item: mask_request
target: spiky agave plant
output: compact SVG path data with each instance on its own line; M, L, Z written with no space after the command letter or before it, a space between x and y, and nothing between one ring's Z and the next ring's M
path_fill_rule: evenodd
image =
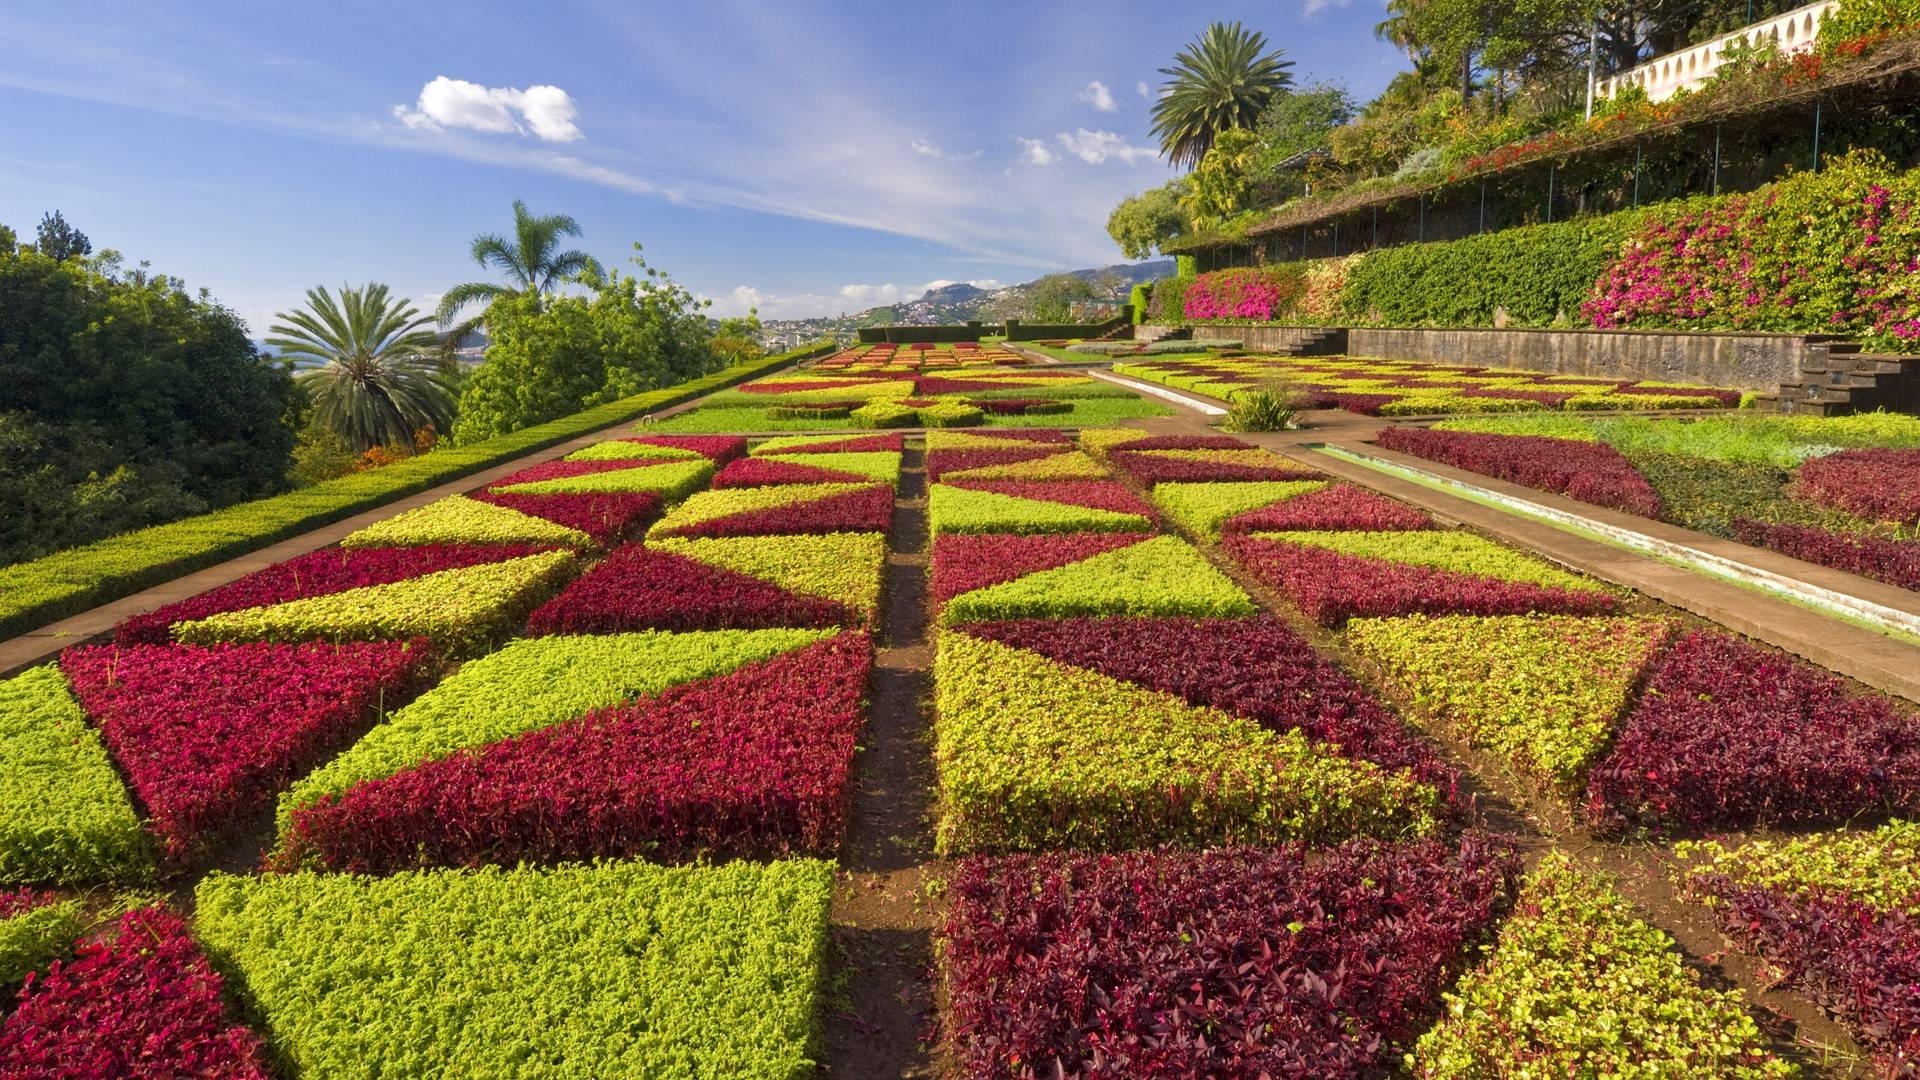
M325 286L308 289L306 308L277 314L268 342L286 358L316 362L321 366L301 373L300 380L310 394L318 420L361 452L376 446L413 446L416 432L430 425L440 432L448 432L456 408L448 371L437 352L441 343L431 316L423 316L405 299L390 297L387 285L372 282L360 289L342 285L337 301Z
M1265 53L1267 41L1261 32L1247 30L1238 22L1213 24L1199 38L1176 55L1174 67L1159 69L1170 78L1153 108L1153 133L1160 141L1162 151L1176 166L1193 169L1220 133L1232 128L1251 128L1267 105L1292 83L1292 61L1283 59L1283 49Z

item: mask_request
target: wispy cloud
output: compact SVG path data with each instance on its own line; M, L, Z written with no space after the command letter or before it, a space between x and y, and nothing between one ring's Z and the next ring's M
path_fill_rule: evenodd
M1142 160L1152 160L1158 157L1158 151L1153 148L1134 146L1124 137L1116 133L1105 131L1091 131L1082 127L1073 133L1060 133L1056 139L1068 152L1089 164L1097 165L1116 159L1130 165Z
M1076 95L1076 99L1102 112L1115 112L1118 106L1108 87L1101 81L1093 80Z
M961 162L974 160L982 156L982 151L976 150L964 153L952 153L944 150L924 137L916 137L909 142L909 149L917 155L936 159Z
M938 279L920 285L876 284L846 284L830 295L811 293L773 293L742 284L724 295L712 298L712 312L722 316L742 315L753 309L764 319L802 318L853 312L917 299L928 292L961 283L952 280ZM996 279L974 279L964 283L989 291L1001 288L1003 283Z
M1304 15L1313 16L1332 8L1345 8L1352 0L1303 0Z
M1015 141L1021 145L1022 149L1019 159L1022 163L1039 166L1049 166L1059 159L1042 139L1015 136Z
M1144 100L1150 100L1152 97L1152 91L1148 83L1144 81L1136 82L1136 93Z
M526 88L490 87L441 75L424 85L414 106L394 105L391 113L408 128L433 131L460 129L492 134L526 133L547 142L572 142L584 137L575 120L578 111L569 93L554 85L534 85Z

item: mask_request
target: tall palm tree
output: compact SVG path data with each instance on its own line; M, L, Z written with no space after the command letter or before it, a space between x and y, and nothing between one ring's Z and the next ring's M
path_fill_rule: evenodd
M359 289L342 285L337 302L325 286L308 289L306 309L279 313L268 340L285 358L318 362L319 366L301 373L300 380L310 393L318 419L361 452L376 446L413 446L416 433L431 424L440 433L448 432L456 408L448 371L436 354L440 341L431 317L422 316L407 300L390 297L387 285L372 283Z
M584 270L597 269L597 262L581 250L556 251L562 236L580 236L581 228L575 219L566 215L532 215L522 200L513 203L515 221L512 239L489 233L475 236L469 252L478 265L500 271L509 283L469 282L455 286L442 296L436 313L441 327L449 329L444 348L450 353L459 340L483 322L481 316L453 325L460 310L476 302L489 303L500 296L550 291L555 284Z
M1283 49L1263 54L1267 44L1264 34L1247 30L1237 22L1212 24L1201 37L1175 56L1175 67L1159 69L1169 79L1153 109L1153 133L1159 138L1162 150L1175 165L1193 169L1221 131L1237 127L1252 127L1267 104L1292 83L1292 61L1283 60Z

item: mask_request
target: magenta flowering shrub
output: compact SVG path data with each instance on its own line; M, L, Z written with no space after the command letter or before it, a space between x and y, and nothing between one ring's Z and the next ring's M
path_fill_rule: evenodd
M868 478L860 474L783 460L776 456L740 458L732 462L718 472L712 483L713 488L739 488L791 484L865 482Z
M1296 266L1226 269L1198 275L1187 287L1183 298L1182 312L1187 322L1242 321L1263 322L1274 321L1292 312L1306 291L1304 276Z
M722 465L742 456L748 451L746 437L733 435L650 435L623 440L639 444L673 448L691 451Z
M437 572L526 556L551 548L525 545L424 545L400 548L321 549L284 561L193 597L127 619L114 628L116 644L168 644L172 625L223 613L341 592L359 587L388 584Z
M863 621L853 610L831 600L797 594L756 577L634 543L618 549L533 613L527 626L529 635L576 634L606 634L645 630L679 631L849 625Z
M1887 539L1870 535L1839 532L1812 526L1765 523L1741 518L1735 522L1736 533L1742 542L1767 548L1792 557L1909 589L1920 590L1920 541Z
M1713 911L1724 934L1783 972L1785 983L1808 994L1829 1011L1848 1022L1854 1033L1872 1048L1888 1076L1908 1076L1920 1058L1920 997L1913 992L1920 983L1920 922L1905 912L1880 910L1849 897L1817 893L1802 894L1734 881L1724 875L1708 874L1690 879L1690 888L1714 899Z
M1660 833L1836 822L1863 815L1920 813L1920 720L1879 694L1851 694L1840 680L1788 655L1754 646L1728 634L1695 630L1673 646L1651 671L1646 691L1619 728L1613 748L1590 770L1585 813L1595 828L1613 834L1636 828Z
M604 546L618 541L641 530L659 516L664 507L661 496L651 492L588 494L529 494L481 492L470 496L477 501L498 505L573 528L588 535L595 543Z
M81 941L72 961L56 961L44 975L29 976L16 1008L0 1025L0 1075L12 1078L109 1078L116 1080L268 1080L261 1039L237 1020L222 1001L223 981L191 938L183 918L161 907L133 910L121 918L116 936L109 942Z
M944 475L976 468L1018 463L1049 457L1061 452L1065 447L1042 444L1029 448L933 449L925 454L926 478L930 481L940 480Z
M950 486L968 490L989 491L1016 497L1043 500L1071 505L1140 515L1152 519L1154 510L1122 484L1103 480L961 480L948 481Z
M804 649L484 747L366 782L294 812L284 857L290 865L315 864L342 871L388 873L421 866L469 866L644 856L655 861L831 853L839 846L848 800L848 785L871 660L871 640L865 632L851 631Z
M1561 614L1613 614L1621 608L1620 599L1609 593L1502 580L1458 571L1424 567L1347 554L1317 547L1260 539L1244 534L1224 536L1223 547L1237 563L1294 602L1308 617L1323 626L1336 627L1353 618L1422 614L1516 615L1535 612Z
M1239 847L1200 852L1169 850L1094 856L1056 854L964 859L948 881L951 904L941 935L948 1006L946 1032L960 1075L976 1080L1055 1076L1146 1077L1371 1077L1384 1075L1441 1008L1441 994L1471 962L1470 951L1511 903L1520 862L1505 840L1468 833L1457 849L1436 840L1397 846L1357 840L1307 861L1300 848Z
M1146 487L1165 482L1221 482L1305 480L1325 479L1323 475L1309 468L1275 457L1271 464L1246 462L1182 458L1132 450L1130 445L1110 452L1108 458L1114 467Z
M1920 450L1853 449L1806 461L1799 469L1791 492L1798 497L1869 520L1909 524L1920 522Z
M1642 473L1614 447L1601 443L1537 436L1520 436L1443 431L1409 427L1389 427L1378 434L1377 445L1514 483L1659 520L1662 512L1661 499Z
M1006 534L943 534L935 537L931 561L931 597L938 603L970 591L1013 580L1034 573L1063 566L1148 540L1152 534L1136 533L1010 535Z
M1235 516L1222 525L1223 533L1262 531L1329 531L1333 530L1406 531L1433 528L1435 523L1427 513L1409 505L1347 483L1341 482Z
M296 645L257 643L206 646L97 646L72 648L61 654L60 667L146 811L168 855L178 861L202 852L210 838L268 804L282 787L352 741L385 708L398 708L423 688L432 654L425 639L408 642L315 643Z
M1257 616L1249 618L1080 618L972 623L966 628L969 635L1006 644L1182 698L1192 704L1220 709L1253 719L1281 733L1298 728L1317 741L1334 745L1342 756L1371 761L1391 770L1408 769L1416 779L1434 786L1451 805L1458 805L1460 775L1359 683L1276 617Z
M887 532L891 525L894 493L890 485L880 484L869 487L815 499L694 522L670 530L666 535L696 537L820 534L838 532Z

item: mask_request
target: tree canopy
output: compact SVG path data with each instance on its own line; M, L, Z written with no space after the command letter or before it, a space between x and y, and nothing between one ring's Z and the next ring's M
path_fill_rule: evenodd
M1201 37L1177 54L1173 66L1159 71L1169 78L1152 110L1154 135L1160 140L1162 152L1177 166L1196 167L1222 131L1252 126L1277 94L1291 84L1292 61L1285 60L1283 50L1267 51L1266 37L1237 23L1212 23Z

